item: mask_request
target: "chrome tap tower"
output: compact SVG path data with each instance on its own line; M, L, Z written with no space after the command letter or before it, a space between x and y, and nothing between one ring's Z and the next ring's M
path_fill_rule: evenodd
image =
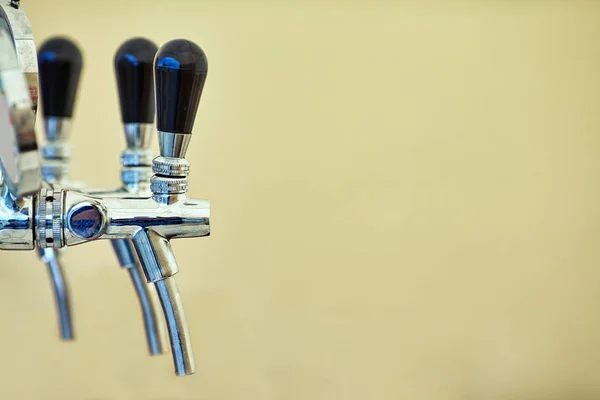
M127 271L139 300L149 353L154 356L165 352L169 341L176 375L182 376L195 373L193 352L183 308L174 277L179 270L170 243L171 239L210 236L209 201L187 199L189 163L185 158L207 72L207 58L202 49L194 43L183 39L172 40L159 47L145 38L128 39L116 50L114 62L126 148L121 153L121 183L115 189L94 189L69 180L70 149L68 144L80 73L86 61L75 43L64 37L51 38L36 49L29 23L18 1L0 0L0 250L36 250L47 267L57 307L60 337L65 341L75 338L68 285L61 263L61 255L68 247L102 239L110 240L120 266ZM45 138L42 148L38 148L34 128L38 97L38 82ZM148 148L153 133L155 116L160 152L154 159Z

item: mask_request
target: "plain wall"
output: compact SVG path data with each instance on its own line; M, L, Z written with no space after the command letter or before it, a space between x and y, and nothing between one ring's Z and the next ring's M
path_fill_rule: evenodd
M170 355L148 357L138 307L127 273L120 270L107 240L66 249L65 263L71 287L77 342L60 343L48 274L34 252L0 252L1 399L297 400L346 399L586 400L600 398L600 1L98 1L22 0L38 44L53 35L69 35L81 45L85 61L73 124L73 178L99 188L119 185L119 153L124 147L112 61L119 44L133 36L144 36L160 44L174 38L187 38L201 45L209 58L209 72L187 157L192 167L189 196L211 200L212 236L172 242L180 268L177 278L197 359L197 374L183 378L174 377Z

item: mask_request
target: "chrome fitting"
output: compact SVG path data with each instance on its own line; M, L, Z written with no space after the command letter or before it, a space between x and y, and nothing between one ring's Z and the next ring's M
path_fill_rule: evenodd
M124 186L128 188L134 189L143 183L147 184L150 180L152 176L152 172L150 167L123 167L121 170L121 180Z
M144 149L126 149L121 154L121 165L125 167L130 166L148 166L148 167L152 165L152 154L150 150Z
M70 163L70 148L66 141L70 137L71 123L70 118L46 117L44 123L46 134L46 140L41 149L42 162L41 169L43 180L52 184L63 183L67 180L70 172L69 161Z
M62 219L63 213L62 209L63 201L63 191L49 188L44 188L39 191L37 213L36 219L37 231L36 239L40 248L60 248L64 246L64 239L62 225Z
M156 195L184 194L188 191L188 181L186 177L180 178L176 178L154 175L151 179L150 190Z
M148 148L154 127L152 123L124 123L124 129L127 146L130 149L146 149Z
M71 152L70 147L66 142L59 141L53 142L47 141L42 147L41 151L41 155L43 159L70 159Z
M190 164L185 158L181 158L165 157L159 156L154 159L152 165L152 169L155 174L160 175L171 177L188 177L190 170Z
M44 160L41 166L41 170L43 178L46 182L51 183L59 183L65 180L68 176L70 172L70 167L69 163L64 160Z
M149 150L140 148L124 150L121 154L121 182L128 191L138 192L144 188L148 191L148 183L152 176L152 171L150 166L152 161L152 155Z
M151 179L150 189L153 193L156 200L160 202L165 202L169 203L168 198L169 195L181 195L186 193L188 189L188 176L190 169L190 164L186 159L182 158L167 157L159 156L154 159L152 169L155 174ZM168 199L162 199L166 195Z

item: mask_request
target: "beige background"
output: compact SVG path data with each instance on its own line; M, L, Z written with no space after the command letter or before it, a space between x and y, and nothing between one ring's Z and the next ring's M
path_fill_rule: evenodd
M198 42L208 54L210 69L188 158L192 165L190 196L212 200L212 237L174 242L181 271L178 278L197 356L198 374L185 378L174 378L170 357L148 358L136 301L125 272L120 270L106 241L69 248L67 259L76 319L77 343L61 343L57 337L54 308L46 272L34 253L0 253L1 399L195 399L199 400L452 399L588 400L600 398L600 85L600 2L568 1L270 1L75 1L23 0L39 44L54 33L76 37L86 55L74 125L73 177L99 188L118 184L119 152L123 146L112 65L115 49L127 38L141 34L159 43L181 36Z

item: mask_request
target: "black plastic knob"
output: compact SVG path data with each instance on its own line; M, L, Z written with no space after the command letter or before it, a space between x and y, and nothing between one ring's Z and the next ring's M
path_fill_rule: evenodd
M154 81L153 70L154 60L158 47L152 42L143 38L133 38L123 43L116 52L114 64L119 95L122 123L153 123L155 114Z
M38 52L38 63L40 87L43 112L44 117L64 117L68 118L72 117L73 111L82 65L82 56L77 46L71 40L61 37L56 37L50 39L43 43Z
M157 115L157 129L160 131L187 134L191 134L199 103L207 74L208 66L207 58L203 50L193 42L182 39L178 39L165 43L158 51L155 62L155 72Z

